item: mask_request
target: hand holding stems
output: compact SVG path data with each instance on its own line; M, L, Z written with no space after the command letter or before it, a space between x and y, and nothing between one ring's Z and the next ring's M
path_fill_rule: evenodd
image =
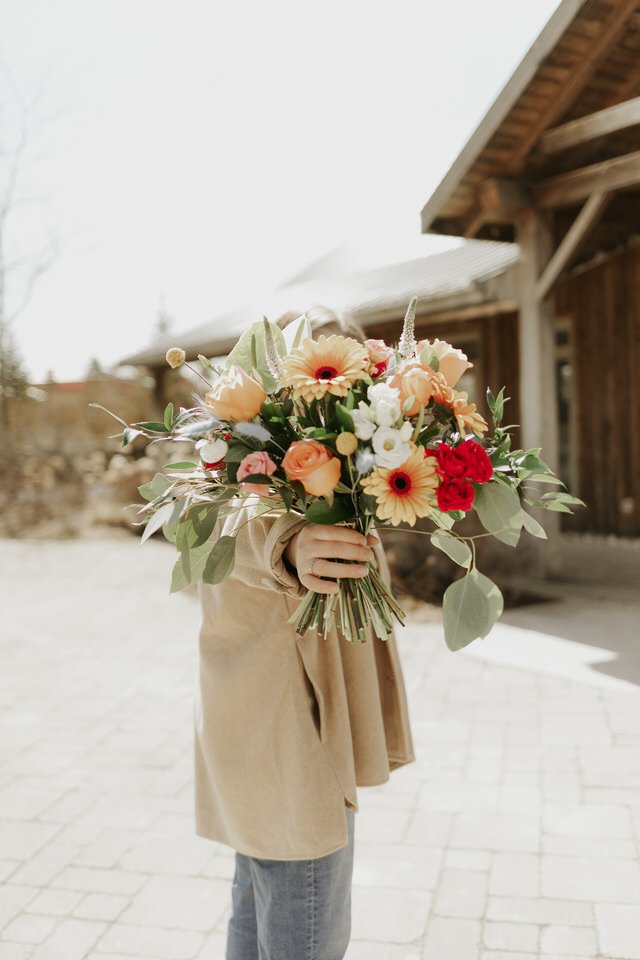
M336 580L346 578L361 579L369 574L369 568L365 565L375 559L372 548L380 541L372 534L364 535L349 527L323 525L308 523L292 539L285 549L285 558L290 565L296 568L300 582L309 589L321 594L334 594L338 592L339 586Z

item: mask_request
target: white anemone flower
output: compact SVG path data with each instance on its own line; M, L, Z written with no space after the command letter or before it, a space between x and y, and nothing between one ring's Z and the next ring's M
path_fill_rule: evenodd
M401 411L400 392L397 388L391 387L385 383L372 385L368 390L367 394L376 423L380 426L392 427L401 416Z
M354 432L357 438L364 441L371 439L376 428L376 424L373 418L373 410L364 401L360 401L358 408L350 411L354 426Z
M373 435L372 441L375 457L376 466L385 469L394 469L402 465L407 459L411 453L411 448L408 442L402 438L401 431L385 426L380 426Z
M212 441L197 441L196 447L202 459L206 463L216 463L224 458L228 450L228 444L222 438L218 438Z

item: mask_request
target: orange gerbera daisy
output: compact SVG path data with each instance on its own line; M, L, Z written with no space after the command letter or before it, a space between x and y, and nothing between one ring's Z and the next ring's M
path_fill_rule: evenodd
M423 449L412 444L412 452L402 466L392 469L376 468L361 481L366 493L376 498L378 504L377 515L381 520L389 519L394 526L404 521L413 526L417 518L427 516L434 507L435 492L439 482L439 478L436 472L437 462L435 457L425 457Z
M365 346L352 339L333 334L328 338L321 334L317 342L307 339L287 356L283 363L282 385L293 387L295 399L301 397L307 402L324 397L328 393L340 397L347 396L353 382L365 376L368 363L368 352Z
M450 407L455 417L462 437L466 436L466 428L471 429L477 436L482 436L488 428L486 421L477 411L476 404L468 402L468 394L463 391L458 391L450 387L442 375L438 373L433 375L433 397L436 402Z

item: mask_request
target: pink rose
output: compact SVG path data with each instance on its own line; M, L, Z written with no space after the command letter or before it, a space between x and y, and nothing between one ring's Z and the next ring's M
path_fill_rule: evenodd
M370 363L370 376L376 377L386 370L390 360L394 354L394 350L386 344L384 340L378 339L367 339L364 344L367 349Z
M243 492L252 493L261 496L268 492L268 486L263 484L254 484L245 482L246 477L258 475L271 476L277 468L277 466L265 451L256 451L245 456L238 467L237 476L238 481L243 483Z

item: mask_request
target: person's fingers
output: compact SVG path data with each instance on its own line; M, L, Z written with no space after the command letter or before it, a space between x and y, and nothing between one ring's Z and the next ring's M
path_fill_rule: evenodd
M332 559L316 558L313 562L312 571L311 575L315 578L361 578L369 574L369 570L364 564L339 563Z

